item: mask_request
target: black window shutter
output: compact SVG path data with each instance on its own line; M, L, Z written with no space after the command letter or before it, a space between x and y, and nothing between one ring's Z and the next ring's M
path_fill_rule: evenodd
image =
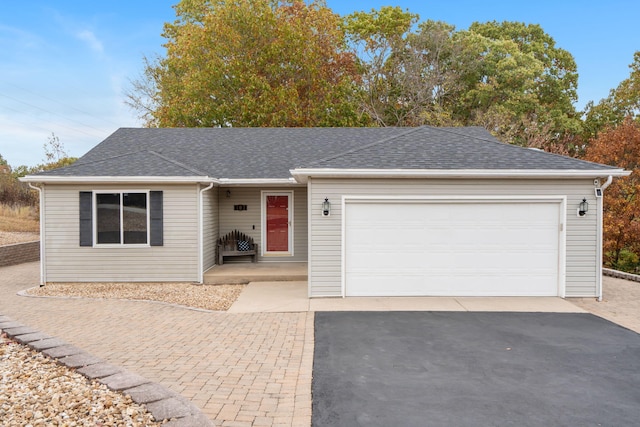
M93 192L85 192L83 191L79 193L79 242L80 246L93 246L92 236L93 238L92 216L93 210L92 208Z
M150 246L163 246L163 191L149 191L150 201Z

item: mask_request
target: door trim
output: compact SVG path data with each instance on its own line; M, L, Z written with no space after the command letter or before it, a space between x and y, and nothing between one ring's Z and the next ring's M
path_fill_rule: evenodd
M567 195L549 195L539 196L535 195L509 196L498 195L494 196L458 196L454 195L446 196L410 196L342 195L341 210L343 214L341 220L341 297L346 298L346 241L347 203L369 203L373 202L384 203L418 203L422 204L445 203L525 203L529 202L548 203L559 203L559 225L558 242L557 295L562 298L566 298L566 239L567 219L566 215Z
M294 256L294 211L294 191L266 191L262 190L261 195L261 256L272 257L285 256L287 257ZM267 251L267 239L266 212L267 208L266 202L268 196L288 196L288 251Z

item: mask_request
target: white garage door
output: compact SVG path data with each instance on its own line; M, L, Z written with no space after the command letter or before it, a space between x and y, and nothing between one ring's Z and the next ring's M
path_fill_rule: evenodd
M347 200L345 206L344 278L345 294L350 296L559 296L560 223L560 202L542 201L498 201L494 200L434 201L417 201Z

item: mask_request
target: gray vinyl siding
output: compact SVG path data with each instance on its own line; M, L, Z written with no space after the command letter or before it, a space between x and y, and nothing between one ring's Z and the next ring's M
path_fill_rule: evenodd
M46 280L50 282L167 281L185 281L189 282L198 280L198 189L196 185L154 185L134 184L125 186L121 185L47 185L44 193L45 225L45 258ZM164 235L163 246L133 247L124 245L120 247L80 247L79 242L79 192L96 190L158 190L163 191Z
M218 186L211 189L203 193L203 272L215 265L216 261L216 249L217 241L219 236L218 231L219 227L218 220Z
M597 206L592 179L537 180L419 179L312 179L309 183L309 203L312 208L310 215L310 251L309 266L310 296L341 296L341 268L342 196L525 196L529 195L544 196L566 196L566 278L566 297L597 296ZM578 218L575 210L584 196L590 204L589 212L584 217ZM321 204L326 196L331 201L331 216L321 217Z
M307 191L306 187L299 187L279 187L271 188L249 187L221 187L219 191L219 230L220 236L237 229L251 237L259 244L260 253L264 247L261 239L262 225L262 219L261 215L262 209L261 195L263 191L272 192L283 192L292 191L294 203L293 233L293 256L263 256L259 253L258 262L306 262L308 257L308 248ZM225 263L242 262L250 262L250 257L235 257L225 259ZM234 211L234 205L247 205L247 211ZM227 197L227 190L230 190L230 197Z

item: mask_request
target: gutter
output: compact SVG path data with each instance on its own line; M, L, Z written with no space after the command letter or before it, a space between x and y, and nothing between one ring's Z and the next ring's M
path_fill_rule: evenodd
M152 183L171 184L194 183L205 183L216 182L216 180L207 176L165 176L93 176L52 176L28 175L19 179L20 181L30 183L32 182L37 183L74 184L109 183Z
M597 222L597 245L596 264L597 268L596 275L598 283L598 290L597 301L600 302L603 300L603 216L604 190L613 182L613 176L609 175L606 181L600 187L602 193L602 197L597 198L597 209L598 213Z
M349 169L321 168L317 169L309 168L297 168L289 170L293 177L300 183L306 183L309 177L332 178L537 178L542 179L573 178L597 178L602 177L603 173L613 176L628 176L631 172L623 169L599 170L565 170L551 169L547 170L539 169Z
M212 181L208 186L199 190L199 234L198 238L199 242L198 248L199 252L199 259L198 266L199 270L198 275L198 282L203 285L204 270L203 272L204 258L204 250L203 246L204 242L203 236L204 226L204 214L203 197L203 193L213 188L214 184Z
M263 185L280 186L300 185L293 177L285 178L250 178L246 179L230 178L214 178L207 176L115 176L78 176L28 175L19 179L23 182L61 184L83 184L104 183L111 184L115 183L122 184L148 183L161 184L174 184L197 183L207 184L211 183L220 185L231 186L259 186Z
M46 273L45 250L45 243L46 241L45 236L45 221L44 196L44 189L37 186L33 185L29 182L28 184L30 188L37 190L39 193L39 206L40 236L40 287L45 286L46 282Z
M263 185L276 186L282 186L299 185L299 182L295 178L291 177L289 178L250 178L246 179L230 178L220 178L216 180L216 183L226 186L259 186Z

